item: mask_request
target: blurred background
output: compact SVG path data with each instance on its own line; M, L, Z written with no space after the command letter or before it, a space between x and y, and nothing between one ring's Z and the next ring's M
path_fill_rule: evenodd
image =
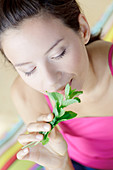
M4 131L7 131L18 119L18 115L15 107L12 102L10 95L10 88L14 80L17 75L16 71L15 71L11 65L7 63L1 54L0 55L0 130L0 138L4 133ZM90 26L91 26L91 28L95 26L95 25L102 17L105 12L113 1L113 0L79 0L80 6L82 7L83 11L86 16ZM112 23L113 21L113 20L111 21Z

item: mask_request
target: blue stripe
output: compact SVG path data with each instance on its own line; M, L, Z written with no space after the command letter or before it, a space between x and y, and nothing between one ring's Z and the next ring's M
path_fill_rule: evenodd
M107 9L103 16L96 24L91 30L92 35L93 34L97 34L96 33L100 32L100 31L104 26L108 20L109 18L113 13L113 1Z

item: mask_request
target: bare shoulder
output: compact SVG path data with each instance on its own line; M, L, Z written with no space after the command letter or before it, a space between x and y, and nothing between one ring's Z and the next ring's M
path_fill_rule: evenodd
M94 69L97 74L99 74L99 78L101 76L104 76L105 73L106 76L110 76L111 78L111 73L109 68L108 59L109 52L110 48L112 45L112 44L113 43L109 42L103 40L99 40L94 42L90 44L89 44L87 48L89 53L89 57L90 55L91 57L90 59L93 64Z
M41 93L35 90L30 87L22 80L20 76L18 76L15 80L11 88L11 96L14 103L19 114L22 118L25 123L28 124L29 122L36 121L37 117L42 114L46 114L50 113L50 109L49 108L46 100L44 95Z
M99 58L100 61L104 67L102 68L104 69L103 72L106 71L104 72L109 75L107 76L110 78L112 78L111 73L109 66L108 59L110 49L112 45L112 43L110 42L104 41L100 40L102 41L97 41L97 45L96 43L97 49L97 53L100 59Z
M93 56L100 58L99 57L100 57L104 58L102 59L108 58L108 54L111 46L112 46L113 43L102 40L99 40L95 41L87 46L89 46L88 49L89 47L92 52L93 50L94 55ZM98 57L98 55L100 56Z

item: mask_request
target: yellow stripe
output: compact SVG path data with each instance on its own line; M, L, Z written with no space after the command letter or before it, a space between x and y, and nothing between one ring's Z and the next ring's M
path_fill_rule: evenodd
M111 28L104 38L105 41L109 41L112 42L113 38L113 25Z
M30 170L36 163L32 162L33 161L21 160L17 160L7 169L10 170L24 170L22 169L26 170ZM40 168L40 170L41 170L41 169Z
M15 144L6 151L0 158L0 170L5 164L12 156L16 154L16 152L18 152L21 148L23 145L22 146L19 142L15 142L17 143Z

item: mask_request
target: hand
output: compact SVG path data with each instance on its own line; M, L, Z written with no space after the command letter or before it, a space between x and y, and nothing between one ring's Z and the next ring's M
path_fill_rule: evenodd
M55 126L54 128L49 135L49 141L46 145L42 145L42 143L40 143L37 145L33 147L24 149L18 152L17 157L19 159L32 161L45 167L49 169L58 169L62 167L67 163L68 159L67 148L67 144L63 137L59 131ZM51 126L49 123L53 118L54 117L52 113L49 115L41 115L36 122L31 122L33 123L28 124L27 129L29 133L30 134L23 134L19 136L18 141L23 145L25 145L33 141L40 141L43 139L43 135L38 133L41 131L46 131L46 132L51 130ZM27 152L24 152L25 151Z

